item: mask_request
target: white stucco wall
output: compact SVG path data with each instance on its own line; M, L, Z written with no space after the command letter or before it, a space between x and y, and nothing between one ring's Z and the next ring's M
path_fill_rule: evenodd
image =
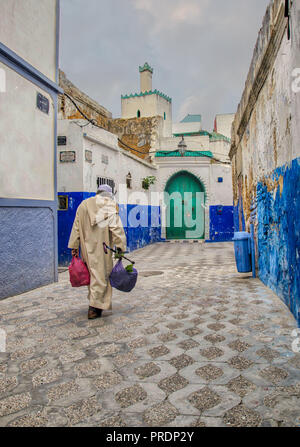
M231 133L232 125L235 115L236 114L221 114L216 116L216 127L217 127L216 131L221 134L227 137L227 138L231 138Z
M209 193L210 200L209 202L210 206L220 205L227 206L232 206L233 204L232 176L232 169L231 165L212 164L210 168L210 195ZM222 183L217 182L219 177L224 178Z
M203 135L205 136L198 136L184 137L185 142L187 146L187 151L206 151L210 150L210 145L209 136ZM169 138L164 138L160 139L160 150L169 151L173 151L178 149L178 145L181 140L181 137L173 137Z
M210 141L209 149L214 155L216 159L226 162L230 162L229 155L230 148L230 144L229 142L220 140L221 141Z
M77 125L73 122L68 120L58 120L58 136L67 136L67 146L57 146L57 188L58 192L80 192L84 191L83 186L83 160L82 153L83 149L82 128ZM75 151L76 157L76 162L60 162L60 151Z
M53 81L55 81L56 71L56 0L0 0L0 41L25 60Z
M59 135L67 136L67 146L59 146L58 151L63 150L76 150L76 163L61 163L58 161L58 186L60 192L96 192L97 186L97 177L104 177L113 179L115 183L115 187L118 192L117 198L120 204L125 202L124 194L119 197L120 191L127 191L128 203L137 203L137 197L132 194L139 191L144 193L140 203L143 204L143 199L150 204L150 191L157 191L157 183L151 186L148 192L142 189L142 179L148 176L153 176L157 177L158 173L157 168L132 154L119 148L116 135L101 129L96 128L90 125L81 129L77 124L86 124L83 120L77 121L63 120L59 120L58 128L59 130ZM126 176L130 171L132 178L132 188L127 190L126 186ZM86 161L85 154L85 150L92 151L92 163ZM108 157L108 164L103 163L102 156Z
M172 103L168 102L167 100L156 94L144 96L122 99L121 103L122 115L123 119L137 118L137 112L139 109L142 117L147 117L160 116L164 118L164 113L166 114L166 118L163 122L162 136L167 137L172 135Z
M54 200L54 106L51 96L46 93L24 78L0 62L0 69L4 70L6 79L6 93L0 93L0 196L6 198ZM38 91L47 97L50 103L49 114L42 113L36 106L36 100Z
M172 128L172 132L173 134L177 134L192 133L199 132L202 130L202 126L201 122L194 122L190 123L177 123L173 124Z

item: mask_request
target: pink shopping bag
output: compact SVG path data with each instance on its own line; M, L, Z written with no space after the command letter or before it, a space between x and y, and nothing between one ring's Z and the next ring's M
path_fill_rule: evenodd
M73 256L69 269L70 280L72 287L77 287L88 286L90 283L90 275L87 267L80 257L77 257Z

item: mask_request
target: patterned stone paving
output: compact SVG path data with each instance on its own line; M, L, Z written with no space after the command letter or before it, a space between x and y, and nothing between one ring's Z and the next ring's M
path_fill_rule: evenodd
M300 426L300 355L292 351L292 330L297 327L294 319L284 304L258 280L236 272L232 244L207 244L159 243L131 253L141 274L136 287L131 294L114 293L113 310L105 312L101 320L87 321L86 289L71 289L67 272L61 274L58 283L0 302L0 328L7 331L7 353L0 353L0 426L96 426L100 427L163 426L209 427ZM161 271L161 275L153 277L147 273Z

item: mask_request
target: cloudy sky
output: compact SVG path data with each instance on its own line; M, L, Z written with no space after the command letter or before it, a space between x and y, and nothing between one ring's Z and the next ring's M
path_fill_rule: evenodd
M173 98L173 121L179 121L188 113L202 113L205 128L212 130L214 116L219 113L228 113L235 112L242 93L259 29L269 0L61 0L61 29L60 68L64 70L71 81L86 93L112 112L114 117L119 117L121 109L120 102L121 94L134 93L139 91L139 76L138 67L146 61L154 68L153 87Z

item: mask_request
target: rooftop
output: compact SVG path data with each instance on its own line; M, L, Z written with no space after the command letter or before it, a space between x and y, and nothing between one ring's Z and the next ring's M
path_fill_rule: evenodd
M197 123L202 121L202 116L199 114L195 115L191 115L189 114L180 122L183 123Z

